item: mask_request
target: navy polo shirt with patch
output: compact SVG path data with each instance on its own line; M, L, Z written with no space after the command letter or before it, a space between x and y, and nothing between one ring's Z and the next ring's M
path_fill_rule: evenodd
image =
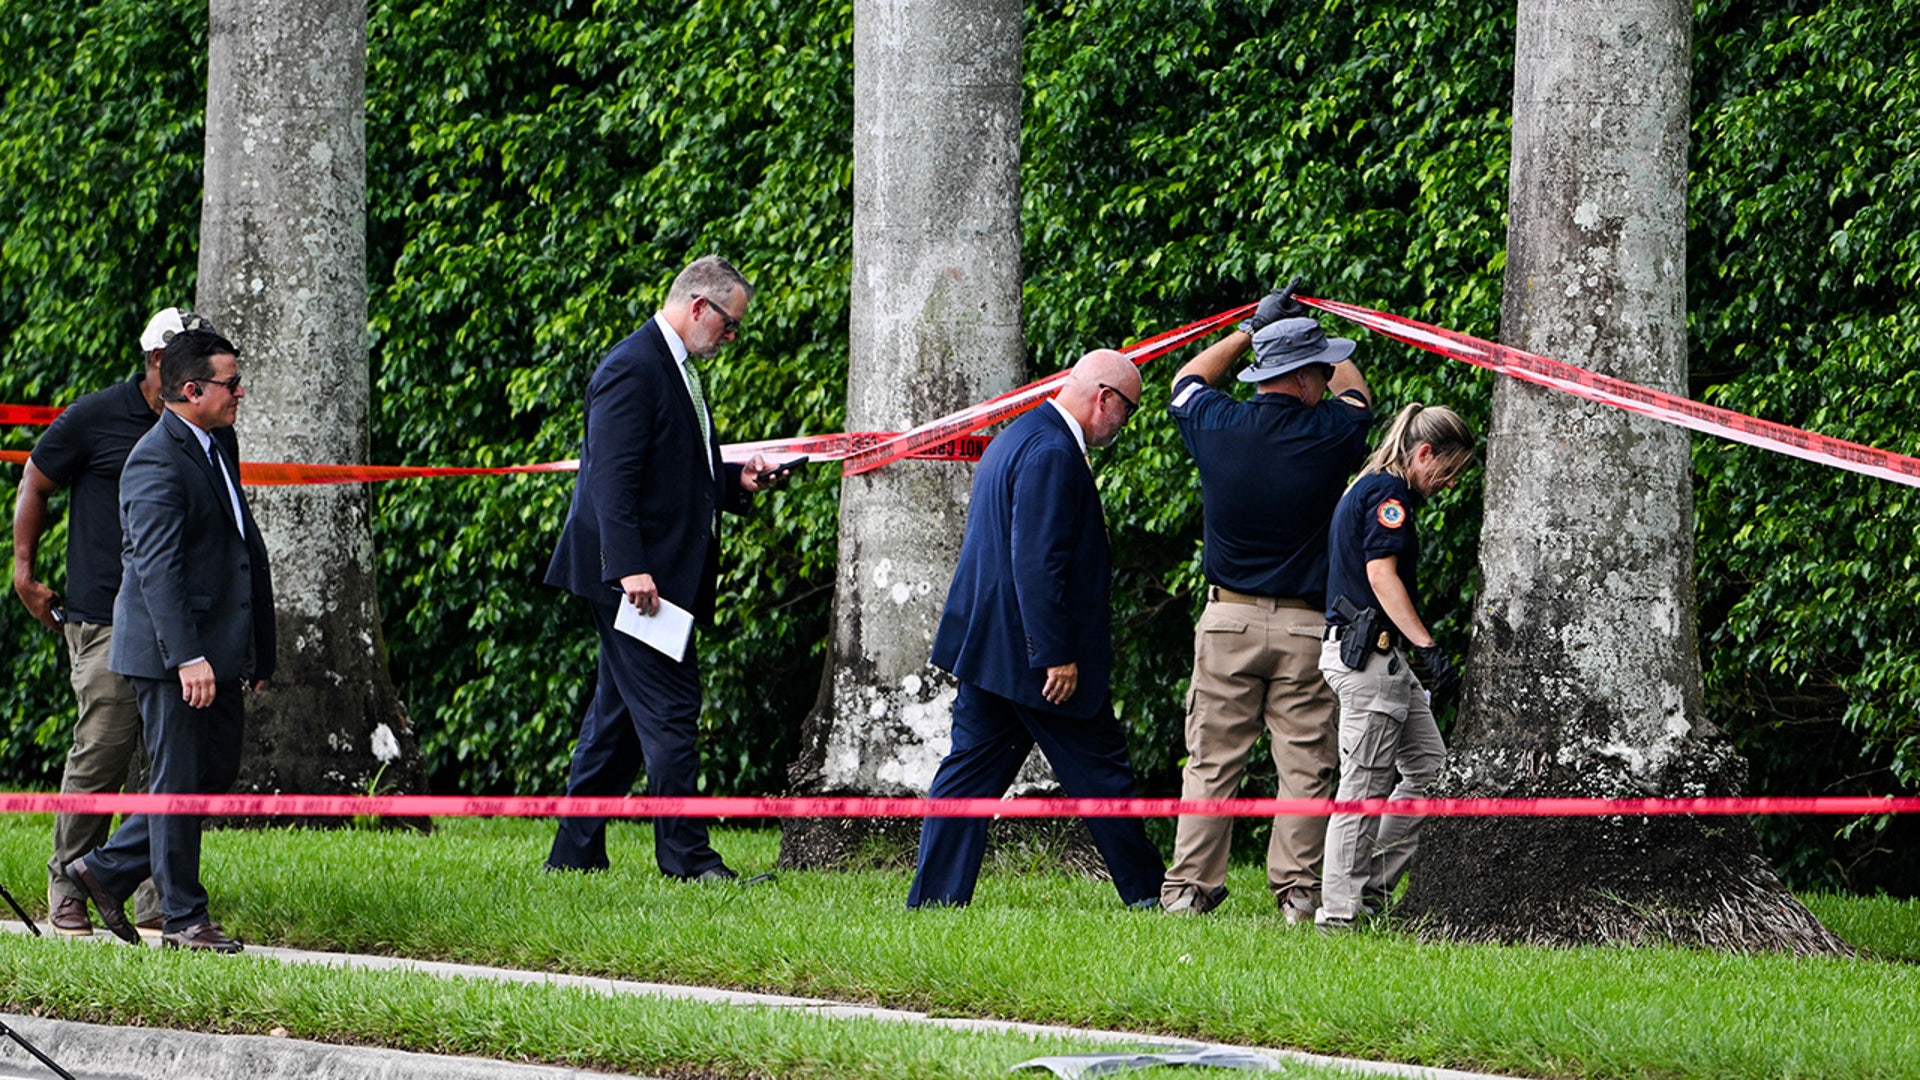
M1327 585L1327 621L1336 625L1348 622L1333 609L1334 599L1344 594L1355 606L1381 609L1367 576L1367 562L1391 556L1397 558L1397 575L1410 597L1416 597L1418 542L1412 515L1420 502L1405 480L1386 472L1369 473L1355 482L1338 503L1330 529L1330 567Z
M1244 402L1210 386L1195 374L1177 383L1169 409L1199 470L1204 508L1203 568L1208 583L1251 595L1302 599L1318 607L1323 601L1328 565L1328 522L1349 476L1364 462L1373 413L1357 390L1310 407L1293 395L1266 392Z
M109 625L122 574L122 536L118 504L119 481L128 453L158 418L141 393L139 377L81 397L54 420L31 452L30 459L39 472L69 491L66 586L63 599L69 620Z

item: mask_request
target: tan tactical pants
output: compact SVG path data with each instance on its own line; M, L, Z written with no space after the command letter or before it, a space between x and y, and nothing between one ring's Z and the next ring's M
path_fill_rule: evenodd
M63 627L71 665L71 682L78 708L72 746L66 760L61 787L62 794L119 793L135 763L141 776L145 774L143 724L131 682L107 669L113 628L107 625L69 622ZM61 896L86 900L85 889L66 875L65 865L107 841L113 815L61 814L55 816L54 849L49 864L49 901ZM159 915L158 896L150 880L143 883L134 895L136 921Z
M1186 724L1187 763L1183 775L1183 800L1235 798L1252 748L1263 730L1271 733L1271 751L1278 772L1278 798L1323 798L1330 795L1338 753L1336 732L1337 702L1318 667L1325 620L1321 612L1298 600L1255 598L1212 589L1195 631L1195 658ZM1162 895L1169 902L1188 886L1208 888L1224 882L1231 843L1231 818L1180 816L1173 859ZM1275 819L1268 850L1268 883L1276 896L1300 889L1317 901L1325 818L1282 816Z

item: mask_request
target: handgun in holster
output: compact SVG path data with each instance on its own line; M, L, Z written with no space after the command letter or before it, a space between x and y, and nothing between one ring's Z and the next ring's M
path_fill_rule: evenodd
M1347 621L1347 627L1339 639L1339 654L1342 663L1352 670L1363 670L1371 652L1391 652L1392 634L1383 630L1375 632L1380 613L1372 607L1363 608L1353 603L1343 594L1334 599L1334 610Z

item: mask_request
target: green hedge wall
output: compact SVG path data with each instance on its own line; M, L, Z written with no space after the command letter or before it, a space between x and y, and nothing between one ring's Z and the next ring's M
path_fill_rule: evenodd
M728 253L760 288L746 332L712 376L725 436L743 440L841 428L850 260L851 4L845 0L771 0L747 10L714 2L373 0L367 117L375 461L485 465L575 456L584 380L604 350L650 314L678 266L707 250ZM1513 7L1472 0L1286 3L1253 0L1038 0L1027 7L1023 210L1027 328L1034 373L1243 301L1295 273L1321 294L1494 337L1499 329ZM1690 295L1693 392L1740 411L1912 453L1920 390L1910 372L1920 210L1911 0L1704 2L1697 4ZM196 254L206 8L199 0L108 0L76 10L2 0L0 48L8 99L0 124L0 401L63 402L135 370L137 329L155 306L190 300ZM1755 790L1799 794L1911 790L1920 782L1910 489L1698 437L1698 568L1710 708L1755 764ZM593 637L573 606L537 583L571 491L566 476L392 482L378 487L377 535L391 664L440 790L557 792L592 673ZM831 606L837 486L825 469L772 498L730 533L720 626L707 638L704 791L778 792L818 682ZM1198 487L1163 407L1175 357L1147 368L1149 410L1099 462L1117 558L1118 704L1150 788L1175 785L1200 550ZM46 787L55 777L73 714L53 640L13 604L1 605L0 783ZM1765 824L1774 853L1798 883L1920 891L1899 822ZM1442 639L1465 648L1479 520L1477 476L1438 502L1423 572ZM1413 399L1453 404L1483 426L1493 377L1384 340L1364 340L1360 360L1387 409ZM34 429L3 429L0 447L30 446Z

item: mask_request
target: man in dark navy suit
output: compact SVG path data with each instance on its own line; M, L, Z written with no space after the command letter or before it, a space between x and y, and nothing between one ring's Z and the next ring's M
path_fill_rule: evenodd
M1003 795L1036 741L1069 797L1130 797L1134 786L1123 731L1111 708L1110 555L1099 495L1086 458L1087 447L1109 445L1139 404L1142 383L1135 366L1115 350L1090 352L1075 365L1056 397L1017 420L991 442L977 470L959 562L935 638L932 660L961 681L953 707L951 748L931 784L929 798L994 798ZM968 904L972 897L985 849L986 819L928 818L923 827L918 866L907 906ZM1105 818L1086 821L1122 901L1137 908L1157 905L1165 867L1137 818Z
M623 596L645 615L655 615L663 598L708 623L714 608L719 559L718 512L744 510L747 494L761 489L768 463L757 455L744 466L724 463L699 368L692 361L712 357L739 332L753 289L726 259L707 255L677 275L661 311L607 354L587 385L583 444L571 507L545 581L586 599L599 639L598 683L580 729L569 778L568 796L618 797L627 795L644 763L649 796L696 795L700 685L693 645L677 660L614 628ZM709 844L707 824L698 818L655 819L655 854L661 872L686 881L732 880L737 876ZM562 817L546 865L551 870L600 871L608 867L604 818Z
M264 686L275 665L274 610L265 546L239 486L237 443L230 432L244 393L235 346L211 330L190 330L174 335L162 355L159 380L166 411L129 453L119 482L124 577L114 607L109 667L134 683L151 761L150 792L223 794L238 774L246 691ZM140 939L124 914L123 902L150 873L161 894L165 946L229 953L242 949L210 916L208 896L200 880L201 816L171 814L129 816L105 844L69 864L67 873L86 889L106 927L129 943Z

